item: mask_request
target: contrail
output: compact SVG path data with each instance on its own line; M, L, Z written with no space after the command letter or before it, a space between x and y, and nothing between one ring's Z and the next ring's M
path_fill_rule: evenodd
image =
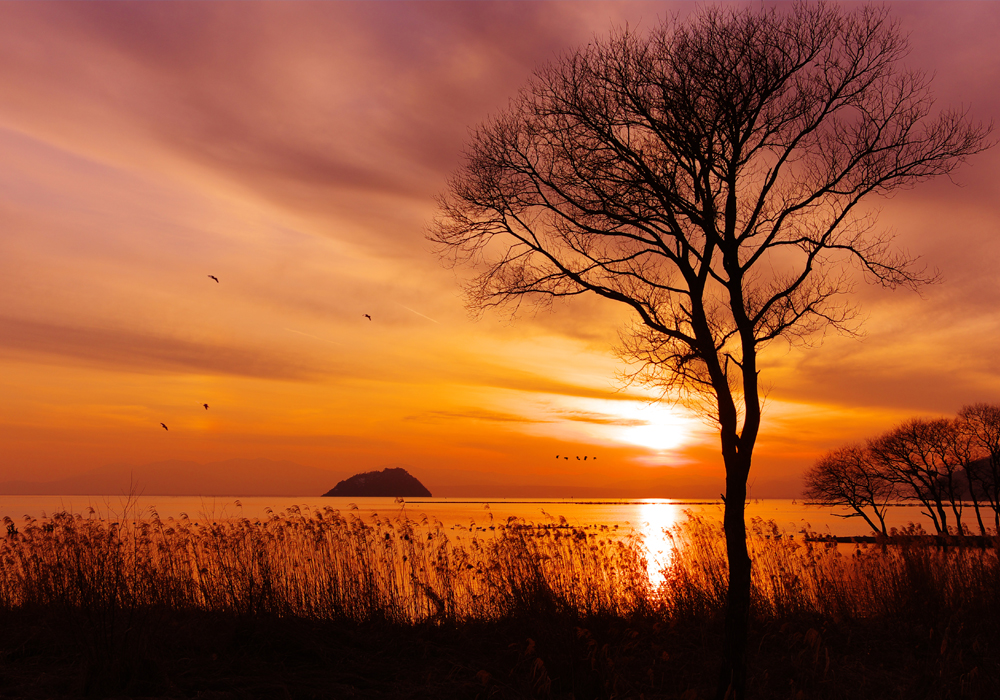
M440 325L440 322L413 309L404 305L396 303L401 307L409 311L430 321Z
M344 344L334 341L322 338L317 336L293 329L285 327L285 330L321 341L340 346L344 346Z

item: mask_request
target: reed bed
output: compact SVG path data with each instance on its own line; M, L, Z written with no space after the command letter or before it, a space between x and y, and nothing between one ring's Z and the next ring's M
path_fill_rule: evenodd
M60 512L40 520L28 519L19 527L6 517L7 537L0 541L0 608L8 610L46 606L96 610L153 607L361 622L378 620L394 623L483 621L542 611L620 618L649 613L667 617L716 614L724 608L727 583L725 542L719 521L692 515L667 533L674 548L655 585L649 581L646 549L637 535L613 536L606 528L541 525L514 520L457 535L438 523L418 522L404 516L363 519L331 509L294 508L259 519L240 517L195 522L186 517L164 521L156 515L107 517ZM753 518L747 531L753 565L753 616L763 620L807 613L838 620L905 614L918 609L979 607L995 615L1000 581L996 541L989 547L940 547L917 544L848 546L806 540L780 531L774 523Z
M774 522L755 518L748 523L748 546L752 562L752 616L764 622L809 614L834 621L895 618L922 618L935 611L976 610L995 619L1000 612L1000 566L998 562L999 538L986 539L983 547L939 546L920 539L920 526L908 526L895 537L873 544L846 545L793 536L781 531ZM724 609L728 572L722 522L691 515L669 533L676 550L663 573L664 581L657 592L660 604L673 616L710 615Z
M157 607L361 622L376 620L397 623L492 620L512 615L546 611L578 615L624 617L646 612L666 616L714 614L724 608L727 582L725 542L719 521L691 515L668 533L675 547L656 587L649 581L644 543L635 535L613 536L605 528L540 525L514 520L457 535L438 523L418 522L404 516L363 519L331 509L294 508L259 519L237 517L193 522L188 518L161 520L154 511L145 517L102 517L61 512L40 520L28 519L19 527L7 517L7 537L0 541L0 607L7 610L40 606L97 609ZM753 562L753 615L765 619L808 613L839 620L899 614L915 609L984 606L995 614L1000 580L996 546L951 548L919 545L859 545L852 550L830 543L807 541L780 531L774 523L756 519L749 521L748 540Z
M41 520L27 519L20 528L7 517L7 537L0 541L0 608L8 610L44 606L103 610L154 607L362 622L377 620L394 623L483 621L542 611L622 618L651 612L666 617L716 614L724 608L727 583L725 543L720 522L692 515L668 532L674 548L656 586L648 580L646 551L637 535L613 536L601 528L540 525L514 520L457 536L439 523L418 522L404 516L363 519L328 508L314 510L294 508L259 519L240 517L194 522L188 518L161 520L154 511L146 517L102 517L61 512ZM918 609L979 607L996 615L1000 575L996 547L942 547L919 545L860 545L849 551L833 543L809 541L781 532L774 523L754 518L748 525L748 542L753 562L753 615L763 620L807 613L837 620L904 614Z
M643 548L634 536L612 539L583 528L537 526L515 520L457 537L440 523L417 522L405 517L363 519L328 508L317 510L294 508L256 520L241 517L195 522L187 518L162 520L154 512L145 517L101 517L61 512L41 520L27 519L20 528L7 518L8 537L0 542L0 608L62 607L95 610L118 608L128 610L147 607L360 622L379 621L397 623L490 620L531 611L569 612L583 616L629 616L652 600Z
M57 664L64 637L75 655L60 678L83 674L65 693L102 697L122 693L149 696L170 691L171 682L205 685L217 677L216 651L227 648L214 629L228 629L241 641L254 629L263 652L249 651L243 640L230 652L279 673L278 667L346 635L367 645L338 675L346 684L386 675L377 662L387 646L406 651L408 663L392 665L410 684L385 690L384 698L426 688L428 651L443 643L455 655L438 661L435 697L670 697L707 697L714 674L727 586L725 542L719 521L692 515L668 532L674 548L652 580L642 539L600 526L572 527L563 520L537 524L512 519L486 527L453 528L404 516L362 518L330 509L293 508L261 518L161 519L154 513L109 515L58 513L38 520L6 521L7 535L0 539L0 621L7 623L9 650L0 643L0 679L21 673L21 689L31 695L37 668L31 647L42 628L56 629L48 663ZM1000 571L996 538L981 547L941 547L917 537L854 547L790 536L770 521L749 522L748 541L753 561L752 687L756 697L840 698L848 688L859 697L902 698L930 688L926 697L990 699L1000 693L1000 666L997 662ZM172 653L169 641L193 620L202 620ZM203 659L201 676L188 676L191 655ZM56 680L31 696L58 696ZM330 652L333 659L354 653L348 643ZM463 669L465 685L449 686L456 668ZM272 639L271 631L287 628L304 632ZM308 631L337 629L336 635Z

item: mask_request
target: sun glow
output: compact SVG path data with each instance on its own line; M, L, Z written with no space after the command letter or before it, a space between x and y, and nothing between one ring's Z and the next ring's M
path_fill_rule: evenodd
M657 404L647 404L633 403L616 407L616 412L621 416L623 425L615 430L615 439L624 442L645 447L662 452L679 448L692 440L694 431L691 419L685 417L668 407Z
M538 421L527 429L564 440L602 443L609 446L636 446L650 451L650 457L658 462L668 455L672 464L683 449L706 440L705 427L697 418L690 415L681 408L665 403L653 403L641 400L615 400L554 397L554 399L539 406Z
M647 561L647 571L651 584L656 588L664 582L664 571L674 557L674 544L667 533L686 517L681 504L664 500L651 500L643 503L639 510L639 531L643 537L648 552Z

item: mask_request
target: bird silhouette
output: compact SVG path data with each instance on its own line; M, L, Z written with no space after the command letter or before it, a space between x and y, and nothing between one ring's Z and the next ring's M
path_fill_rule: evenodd
M556 457L554 458L559 459L560 455L556 455Z
M362 315L370 321L372 321L372 317L368 314L367 313Z
M203 404L203 405L206 411L207 410L209 409L209 405L206 403Z
M219 281L217 277L213 275L208 275L209 278L215 281L217 282L215 283L219 283Z
M577 458L575 459L580 460L580 457L578 456L575 457Z
M165 424L161 422L160 424L163 428L164 430L168 430L168 428Z
M588 456L584 456L583 460L586 461L588 458Z

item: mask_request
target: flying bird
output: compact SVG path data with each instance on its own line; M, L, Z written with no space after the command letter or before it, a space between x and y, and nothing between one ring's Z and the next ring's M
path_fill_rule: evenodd
M368 314L367 313L362 315L370 321L372 321L372 317Z
M163 428L164 430L168 430L168 428L165 424L161 422L160 424Z
M207 410L209 409L209 405L206 403L203 404L203 405L206 411Z
M219 281L217 277L213 275L208 275L209 278L215 281L217 282L215 283L219 283Z
M556 457L554 458L559 459L560 455L556 455Z

